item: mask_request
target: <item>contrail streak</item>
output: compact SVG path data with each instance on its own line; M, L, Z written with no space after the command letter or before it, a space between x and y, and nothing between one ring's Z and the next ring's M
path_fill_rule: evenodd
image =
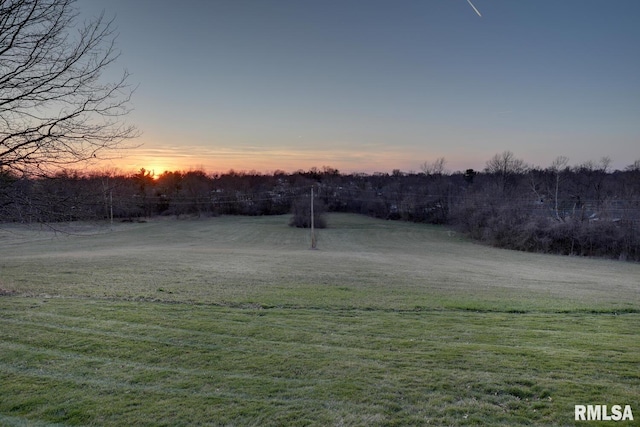
M467 0L469 4L474 10L477 13L479 17L483 17L482 16L475 6L474 6L470 0Z

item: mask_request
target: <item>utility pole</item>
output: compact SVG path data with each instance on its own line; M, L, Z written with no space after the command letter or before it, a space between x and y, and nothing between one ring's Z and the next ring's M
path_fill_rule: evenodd
M313 185L311 188L311 200L310 204L311 208L310 210L311 216L311 249L316 249L316 239L314 227L314 194Z
M106 214L107 214L110 220L110 225L113 226L113 188L109 184L109 178L107 175L106 182L102 180L103 189ZM107 201L107 188L109 191L109 196Z
M113 202L112 189L110 189L110 225L113 226Z

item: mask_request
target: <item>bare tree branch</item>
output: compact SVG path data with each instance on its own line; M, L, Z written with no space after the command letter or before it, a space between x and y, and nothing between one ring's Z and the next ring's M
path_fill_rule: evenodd
M120 55L115 47L115 35L112 21L105 20L104 15L78 26L75 0L9 0L0 2L0 169L24 173L50 172L60 167L99 158L106 151L123 147L124 142L139 135L136 128L122 121L130 111L130 102L133 89L127 82L129 75L125 70L116 82L105 83L101 80L102 74Z

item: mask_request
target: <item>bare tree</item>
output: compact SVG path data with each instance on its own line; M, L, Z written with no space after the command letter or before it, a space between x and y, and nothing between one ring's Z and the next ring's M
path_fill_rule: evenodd
M123 117L130 111L129 104L133 89L126 83L129 76L126 71L114 82L106 83L101 80L102 74L120 55L115 48L113 21L108 21L102 16L81 25L76 24L78 14L73 0L2 0L0 4L0 171L10 171L23 173L50 172L63 167L99 158L108 150L121 147L124 141L136 136L138 132L134 127L123 122Z
M578 174L579 182L578 194L581 195L583 200L591 199L595 200L596 206L598 210L602 207L605 181L610 169L611 159L605 156L598 161L586 161L575 168L575 172Z
M627 166L626 166L624 170L629 172L636 171L640 171L640 158L633 163Z
M507 150L499 154L495 154L491 159L486 162L485 172L494 175L498 178L498 183L501 193L505 191L515 176L525 173L529 169L525 162L521 159L516 158L513 152Z
M421 169L424 174L428 176L433 175L440 175L447 174L447 170L446 170L445 166L447 162L444 157L438 157L435 161L431 162L426 161L421 165Z
M554 206L555 215L557 220L562 220L559 213L559 190L561 178L561 173L567 166L569 159L565 156L558 156L553 162L549 170L555 175Z
M501 175L516 174L524 173L527 169L525 162L521 159L516 158L513 152L507 150L499 154L495 154L491 159L486 162L485 172L489 173L493 173Z

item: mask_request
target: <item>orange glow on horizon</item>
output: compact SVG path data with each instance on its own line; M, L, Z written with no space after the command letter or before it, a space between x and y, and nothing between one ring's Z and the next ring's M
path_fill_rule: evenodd
M127 174L137 173L143 168L157 176L166 171L177 171L184 172L198 170L210 174L223 174L232 170L242 172L255 172L263 174L270 174L278 170L288 173L315 168L331 167L343 173L359 173L390 172L395 169L406 171L419 168L420 162L416 163L416 153L375 143L365 144L356 144L350 141L316 141L312 148L308 145L287 143L276 144L258 143L254 145L230 143L226 145L184 143L178 144L167 142L162 136L145 138L139 147L119 152L122 157L98 163L107 169L116 169Z
M150 174L150 176L153 180L157 180L165 171L168 171L168 168L152 161L141 164L131 168L129 164L126 168L116 168L126 173L139 173L143 168L146 174ZM175 169L171 169L172 172Z
M256 158L249 161L245 159L226 159L226 161L204 162L197 163L192 161L182 162L172 162L165 159L155 159L151 158L141 159L124 158L120 162L110 161L108 165L100 165L107 169L114 169L126 174L137 174L143 169L151 174L152 179L157 180L164 172L177 172L202 171L207 174L223 174L230 171L255 173L268 175L278 171L283 171L287 173L293 173L300 170L309 170L313 168L321 169L326 166L336 169L342 173L359 173L390 172L396 168L406 172L417 169L417 167L409 167L405 164L390 164L391 162L378 161L370 162L356 162L352 164L349 160L331 159L323 159L319 157L317 161L309 160L297 162L293 161L283 161L271 158ZM385 163L389 163L388 167Z
M232 170L240 172L255 172L261 174L271 174L276 171L283 171L287 173L293 173L299 170L321 169L326 166L336 169L342 173L390 173L396 169L406 172L418 171L422 162L427 160L433 160L436 156L424 153L424 161L416 161L422 158L422 154L405 150L375 147L368 149L353 149L347 145L342 147L324 148L319 150L303 149L293 149L289 147L275 147L271 148L255 147L248 149L222 148L213 149L201 146L193 146L171 147L163 144L152 148L150 144L141 148L122 153L123 157L99 163L99 168L114 169L127 174L139 173L141 169L151 172L155 180L165 172L176 172L201 171L207 174L223 174ZM459 168L475 168L475 164L467 167L467 162L461 160ZM456 162L448 158L448 168L455 170Z
M120 151L120 157L107 162L100 162L100 165L127 173L138 173L142 167L158 176L166 171L175 172L202 171L208 174L223 174L232 170L242 172L269 174L279 170L288 173L315 168L321 169L326 166L336 169L342 173L390 173L396 169L407 172L419 170L420 165L425 161L439 157L422 148L414 149L375 142L352 141L348 139L325 140L309 138L312 142L308 143L286 141L280 143L258 142L254 145L241 142L230 142L226 144L202 142L196 143L185 140L179 144L170 142L171 139L161 135L143 137L139 147Z

